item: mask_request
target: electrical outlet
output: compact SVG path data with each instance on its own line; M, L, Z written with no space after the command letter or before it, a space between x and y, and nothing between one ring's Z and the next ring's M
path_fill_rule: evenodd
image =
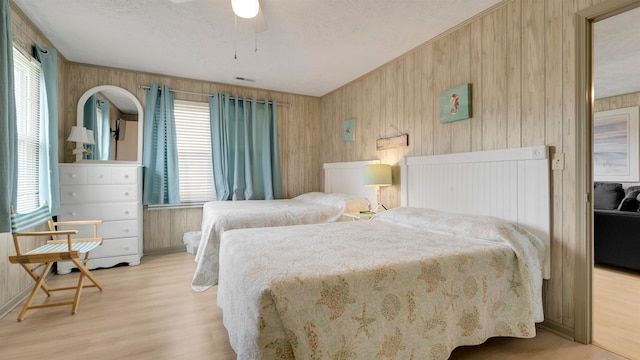
M552 159L552 170L564 170L564 153L554 153Z

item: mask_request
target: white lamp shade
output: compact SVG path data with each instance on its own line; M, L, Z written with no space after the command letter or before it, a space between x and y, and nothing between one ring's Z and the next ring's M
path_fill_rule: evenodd
M231 0L233 10L236 15L243 18L253 18L258 14L259 10L259 0Z
M93 131L88 129L85 129L86 134L87 138L88 139L87 144L92 145L96 144L95 143L94 138Z
M89 138L87 134L88 130L86 128L79 126L72 126L71 132L68 138L67 137L67 141L70 141L78 143L83 144L89 143Z
M364 185L369 186L388 186L392 185L392 179L391 166L387 164L373 164L369 165L364 165L363 178Z

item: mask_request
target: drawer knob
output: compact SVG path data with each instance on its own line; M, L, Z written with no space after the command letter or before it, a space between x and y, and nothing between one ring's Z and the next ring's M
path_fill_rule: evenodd
M130 231L128 230L130 229L126 228L122 230L127 233Z
M129 196L129 192L125 192L124 194L125 196Z
M71 212L70 214L71 216L75 216L78 214L75 212Z
M78 176L74 173L69 176L74 179Z
M129 214L129 212L130 211L126 210L125 209L124 214Z
M128 179L129 178L128 174L125 174L124 177L126 179Z
M73 192L71 194L72 197L76 197L77 195L77 193Z

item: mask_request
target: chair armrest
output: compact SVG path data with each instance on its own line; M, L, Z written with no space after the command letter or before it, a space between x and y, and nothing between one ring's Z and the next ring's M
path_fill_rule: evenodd
M57 231L38 231L26 232L22 232L18 234L14 234L17 236L45 236L66 235L70 235L77 234L79 230L61 230Z
M54 222L55 225L94 225L101 224L104 222L101 220L77 220L73 221L64 221Z

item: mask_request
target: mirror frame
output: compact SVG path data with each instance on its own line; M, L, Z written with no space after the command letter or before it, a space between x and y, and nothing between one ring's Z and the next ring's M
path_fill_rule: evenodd
M82 159L83 152L76 154L75 162L81 162L118 163L135 163L140 164L142 163L142 159L144 115L142 105L135 95L123 88L113 85L100 85L87 90L80 98L77 105L77 117L76 126L84 126L84 106L89 97L99 92L107 90L118 91L122 93L131 100L133 101L138 111L138 132L137 155L137 160L134 162L130 161L110 160L90 160ZM82 150L84 145L77 143L76 145L76 149Z

